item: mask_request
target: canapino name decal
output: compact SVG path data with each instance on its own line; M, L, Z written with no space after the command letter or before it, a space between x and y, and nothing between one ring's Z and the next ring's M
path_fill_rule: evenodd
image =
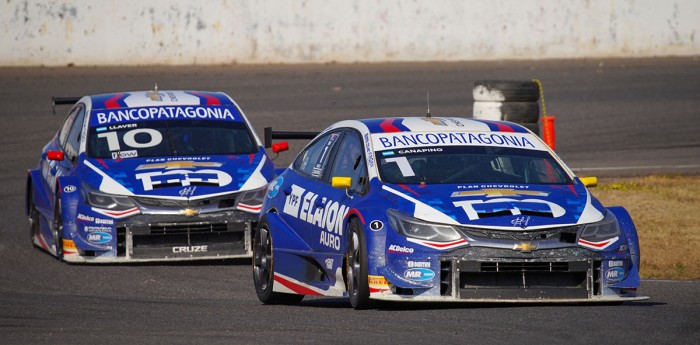
M377 133L372 135L375 150L410 148L426 146L495 146L519 148L542 150L547 150L544 146L529 133L480 132L429 132L409 133L403 132L401 133Z
M291 185L291 192L286 198L283 212L289 215L321 228L319 243L325 246L339 251L341 247L341 242L340 237L343 233L343 221L349 209L348 207L325 197L319 197L319 195L296 185Z
M243 120L232 113L231 107L215 106L187 106L183 107L167 106L151 107L129 108L114 110L100 110L92 113L93 119L91 122L94 126L100 126L128 122L154 120L183 119L225 120L230 121L239 121Z

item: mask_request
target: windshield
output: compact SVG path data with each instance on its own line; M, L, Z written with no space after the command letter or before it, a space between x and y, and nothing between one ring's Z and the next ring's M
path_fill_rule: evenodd
M254 139L244 122L203 120L180 120L148 121L142 121L90 128L87 150L89 158L109 158L156 157L179 156L215 155L249 154L257 151Z
M376 156L380 159L378 167L381 180L386 183L401 184L447 184L470 183L504 183L527 184L571 184L572 180L554 158L546 151L489 146L432 146L391 150L378 151Z

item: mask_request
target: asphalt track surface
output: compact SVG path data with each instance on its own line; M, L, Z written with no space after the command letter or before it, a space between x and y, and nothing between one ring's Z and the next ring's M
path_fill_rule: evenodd
M644 280L639 293L651 297L648 301L615 305L417 304L387 304L378 309L354 312L345 298L306 298L300 306L264 306L255 297L249 260L196 263L92 266L64 264L31 247L23 207L26 170L36 164L39 152L59 127L67 110L58 108L58 116L51 116L50 97L150 89L158 82L159 89L200 89L225 91L236 99L260 133L265 126L289 130L320 130L340 119L385 116L423 116L426 111L426 91L430 92L430 111L435 116L470 116L472 83L479 79L540 79L544 82L547 112L557 116L557 151L579 175L634 176L653 173L700 174L700 62L697 57L664 59L393 64L383 65L331 65L107 68L0 69L0 279L0 344L98 344L365 343L418 343L541 344L560 343L647 344L700 342L700 283ZM303 143L292 143L292 152L284 153L275 163L286 166Z

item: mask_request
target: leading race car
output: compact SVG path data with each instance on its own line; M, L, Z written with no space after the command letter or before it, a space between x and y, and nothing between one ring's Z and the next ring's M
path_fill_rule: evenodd
M195 91L160 91L156 90L87 96L62 103L74 103L64 123L55 136L44 148L37 167L28 171L26 208L30 223L31 240L35 245L68 262L122 262L251 257L252 230L256 226L265 187L274 176L274 167L242 111L230 97L222 93Z
M338 122L324 131L302 150L289 168L272 181L268 187L254 243L254 283L258 297L264 303L298 303L305 295L348 296L353 307L358 309L370 307L373 300L412 301L464 301L621 302L647 298L638 296L640 255L636 229L627 212L621 207L603 207L555 153L530 131L514 123L456 118L388 118Z

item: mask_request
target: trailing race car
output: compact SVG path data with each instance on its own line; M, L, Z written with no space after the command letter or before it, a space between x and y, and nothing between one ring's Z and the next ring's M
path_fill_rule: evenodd
M370 307L373 300L412 301L470 301L617 302L646 299L636 294L640 282L639 271L640 256L636 229L626 210L620 207L606 208L587 191L584 181L592 185L596 178L580 179L536 136L524 127L507 122L454 118L388 118L338 122L322 132L296 158L290 167L269 184L254 242L254 282L258 297L264 303L298 303L305 295L348 296L355 309Z
M192 91L156 91L129 92L60 99L57 104L73 104L64 123L55 136L44 148L37 167L28 171L26 208L30 223L31 240L35 245L68 262L120 262L209 259L251 257L252 231L256 225L266 184L274 177L274 167L242 111L230 97L223 93Z

